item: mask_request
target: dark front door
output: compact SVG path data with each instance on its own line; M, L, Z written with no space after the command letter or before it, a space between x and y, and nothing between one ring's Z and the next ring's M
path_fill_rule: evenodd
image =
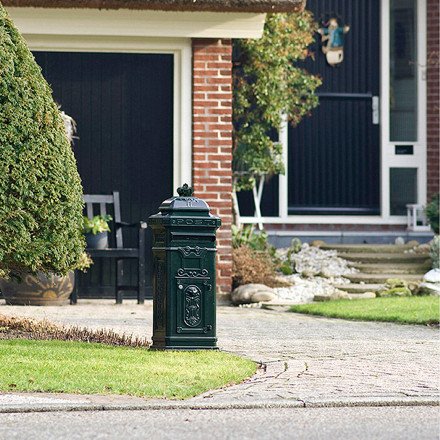
M312 48L316 59L306 62L306 69L321 76L324 84L318 89L320 104L313 112L311 117L306 117L297 127L289 129L289 165L288 192L289 214L325 214L376 215L380 213L380 149L378 116L373 120L373 102L379 94L379 33L380 29L379 12L379 0L310 0L307 4L321 27L331 16L339 17L341 25L347 24L351 28L345 36L344 61L334 67L330 66L321 50L320 35Z
M53 90L55 99L66 113L74 118L77 124L78 137L75 141L74 150L86 194L109 194L114 190L120 190L122 220L126 222L139 222L155 212L162 201L172 195L173 145L173 56L153 54L75 53L35 52L35 56ZM109 259L96 262L86 276L83 292L87 291L92 296L112 296L115 268ZM125 261L123 283L136 284L136 266L131 267L131 261ZM124 236L124 246L136 245L137 231L128 231ZM147 264L147 278L150 282L151 265ZM148 235L147 250L151 249L151 237Z

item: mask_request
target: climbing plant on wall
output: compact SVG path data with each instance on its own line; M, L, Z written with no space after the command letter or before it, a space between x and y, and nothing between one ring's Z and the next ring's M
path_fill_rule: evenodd
M284 165L282 159L282 148L276 140L276 134L282 123L282 114L286 114L291 124L295 125L318 104L318 99L314 92L321 83L320 78L309 73L296 63L312 55L307 47L314 41L314 34L317 28L309 11L299 13L279 14L268 14L262 39L243 39L234 41L234 64L233 73L234 85L233 108L234 144L233 169L238 177L235 189L250 189L254 183L254 176L279 174L284 172Z

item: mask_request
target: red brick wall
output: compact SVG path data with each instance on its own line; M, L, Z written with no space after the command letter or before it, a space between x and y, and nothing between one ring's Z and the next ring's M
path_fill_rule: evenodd
M217 293L229 294L231 287L232 258L231 254L232 192L232 170L231 166L232 156L232 50L231 40L203 39L193 39L193 183L196 195L206 200L212 209L212 213L219 216L222 220L222 226L218 232L217 246L218 250Z
M439 85L440 55L439 41L440 37L439 32L439 14L440 12L438 0L428 0L427 5L427 56L428 60L427 65L427 161L428 180L427 185L428 201L431 199L432 195L440 191L439 186L439 170L440 164L439 160L440 138L439 120L440 106L440 89Z

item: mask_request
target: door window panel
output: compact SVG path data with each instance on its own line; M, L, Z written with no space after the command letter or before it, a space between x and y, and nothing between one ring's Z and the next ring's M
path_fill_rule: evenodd
M390 209L391 215L406 215L407 210L405 205L417 203L417 168L390 168Z
M390 142L417 141L417 39L416 14L417 0L390 0L390 23Z

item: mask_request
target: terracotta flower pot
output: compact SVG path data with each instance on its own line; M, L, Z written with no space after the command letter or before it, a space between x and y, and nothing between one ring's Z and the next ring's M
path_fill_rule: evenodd
M69 272L66 276L50 275L46 275L40 272L35 275L28 274L24 276L21 282L11 279L0 279L0 289L5 299L7 304L14 305L63 305L69 303L69 297L73 290L74 286L74 272Z

